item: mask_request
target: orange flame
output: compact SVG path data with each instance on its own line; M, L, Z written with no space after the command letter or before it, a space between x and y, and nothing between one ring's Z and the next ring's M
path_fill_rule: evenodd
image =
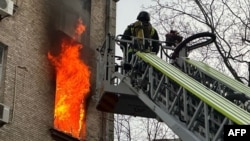
M90 89L90 72L88 67L80 58L80 52L79 52L82 47L81 43L78 43L73 40L62 40L60 55L54 56L50 53L47 54L49 59L55 67L56 73L56 95L55 99L54 120L54 127L59 130L72 135L74 137L79 138L85 138L86 134L86 120L85 122L86 114L86 99L89 93ZM79 37L85 30L85 26L83 25L81 20L79 20L76 29L75 34L75 38Z
M81 35L85 30L86 29L84 25L83 24L81 19L78 19L78 26L76 28L75 33L76 35L75 36L77 37Z

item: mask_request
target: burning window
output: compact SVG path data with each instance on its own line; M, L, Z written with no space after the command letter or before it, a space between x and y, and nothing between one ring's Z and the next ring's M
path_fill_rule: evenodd
M56 87L54 117L54 128L72 136L79 139L85 139L86 133L86 100L89 94L90 88L90 71L87 65L80 58L80 51L83 46L77 40L85 30L85 27L80 19L77 24L75 31L75 36L72 38L65 38L61 39L60 47L60 51L55 55L50 52L48 54L48 58L55 68L56 74Z

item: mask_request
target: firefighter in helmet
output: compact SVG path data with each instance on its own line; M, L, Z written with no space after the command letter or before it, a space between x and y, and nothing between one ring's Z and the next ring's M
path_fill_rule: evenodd
M134 44L127 44L126 42L122 42L120 46L123 52L128 54L128 62L130 62L132 55L133 54L137 51L155 52L157 54L159 50L159 42L158 44L159 37L156 29L151 25L150 20L150 15L149 13L145 11L141 11L138 15L137 17L137 21L127 26L126 30L125 30L121 39L126 40L132 40L132 37L136 37ZM151 44L149 40L146 39L153 39L151 42ZM145 39L144 41L143 43L143 39Z

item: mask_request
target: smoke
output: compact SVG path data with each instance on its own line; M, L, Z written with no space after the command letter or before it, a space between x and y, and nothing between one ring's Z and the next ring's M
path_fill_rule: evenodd
M89 27L90 19L90 8L91 4L90 4L89 0L54 0L51 9L51 20L53 24L54 29L57 30L61 31L72 37L74 36L74 30L78 19L80 18L83 20L83 24L88 28ZM86 33L89 33L87 30Z

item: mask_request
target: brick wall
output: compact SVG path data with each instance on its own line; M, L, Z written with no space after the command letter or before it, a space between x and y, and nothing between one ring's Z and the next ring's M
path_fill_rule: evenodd
M54 29L63 29L63 26L59 26L62 21L57 15L61 13L56 10L62 8L62 4L58 5L58 0L14 0L14 2L17 6L16 12L13 16L5 18L0 22L0 42L1 42L8 46L7 51L6 64L4 82L1 88L0 100L6 105L10 106L11 110L10 115L10 123L0 128L0 141L52 141L49 130L53 125L53 116L55 85L55 78L53 68L47 58L47 53L51 48L51 39L54 39ZM79 13L85 19L89 19L89 21L85 21L88 29L82 40L84 42L83 59L92 58L85 61L88 63L92 72L91 81L91 94L87 118L87 141L108 140L107 134L103 131L106 131L106 127L107 115L96 110L95 106L96 102L95 96L95 49L103 43L105 36L105 5L105 1L96 0L92 0L90 11L83 11L88 14ZM115 14L113 13L112 29L115 25ZM113 8L113 12L115 12L115 3L112 2ZM66 32L70 34L70 29ZM81 7L86 10L87 8Z
M14 1L18 7L14 16L4 18L0 23L0 41L8 46L7 50L6 67L3 87L1 87L3 91L1 99L3 99L3 103L11 107L10 118L10 123L3 126L0 130L0 141L50 141L49 130L53 125L53 110L54 92L52 72L46 55L50 46L49 37L50 22L49 18L50 12L49 10L52 3L47 0L38 2L34 0L23 0L21 1Z

